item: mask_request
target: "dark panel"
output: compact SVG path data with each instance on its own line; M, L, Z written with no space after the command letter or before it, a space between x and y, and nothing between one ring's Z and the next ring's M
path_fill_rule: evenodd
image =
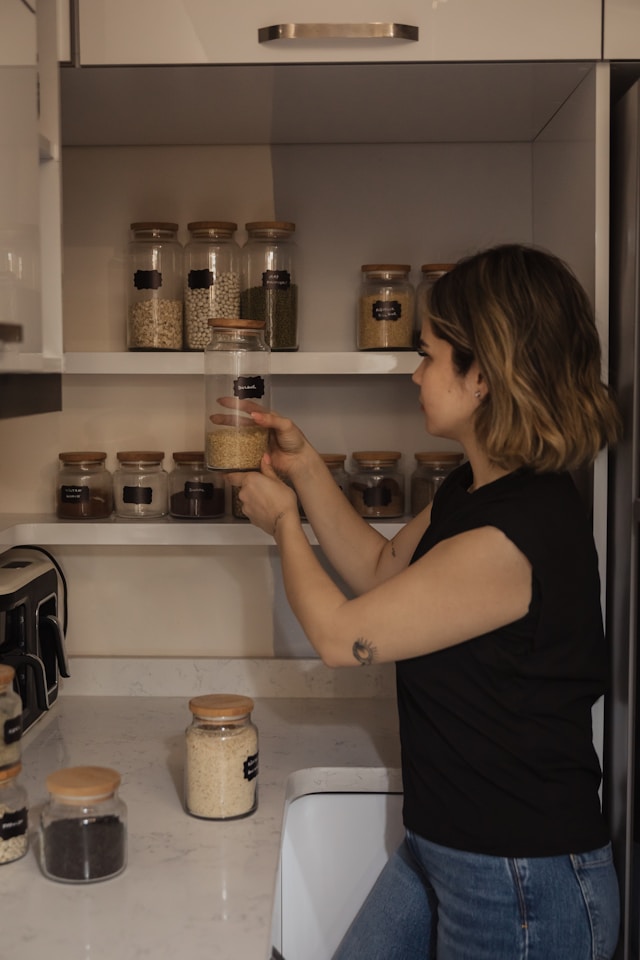
M6 419L44 413L61 411L62 407L61 373L0 373L0 419Z

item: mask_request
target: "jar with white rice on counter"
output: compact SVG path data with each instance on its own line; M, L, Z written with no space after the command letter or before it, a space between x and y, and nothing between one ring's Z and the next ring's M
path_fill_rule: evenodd
M194 717L186 732L186 749L184 787L186 809L189 814L206 819L223 820L245 817L257 809L258 731L251 718L254 701L247 696L224 694L211 694L191 698L189 708Z

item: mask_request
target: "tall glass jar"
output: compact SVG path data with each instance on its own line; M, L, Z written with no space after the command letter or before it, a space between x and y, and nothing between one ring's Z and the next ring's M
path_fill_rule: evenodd
M23 706L21 698L14 688L15 671L12 666L0 663L0 769L10 767L19 762L21 753L22 718Z
M248 696L213 694L191 698L189 705L193 720L186 731L185 804L187 812L197 817L220 820L244 817L254 812L257 806L258 746L258 732L250 717L254 704Z
M49 775L46 780L49 798L41 813L39 828L39 849L41 869L46 876L55 880L71 883L83 883L104 880L122 873L126 865L127 843L127 808L117 793L121 780L119 773L111 768L92 766L63 768Z
M454 267L456 263L429 263L421 265L421 278L416 290L416 329L419 332L426 311L428 293L435 282Z
M190 238L185 248L184 255L185 287L184 292L185 345L187 350L203 350L209 341L208 319L220 317L239 318L240 298L240 267L241 251L233 236L238 224L225 221L199 221L188 223Z
M463 453L436 451L414 453L417 464L410 478L410 489L411 512L414 517L431 503L437 490L451 471L462 462Z
M28 800L26 791L19 781L19 775L22 769L22 764L18 763L0 770L0 864L11 862L21 858L27 852L28 844Z
M405 503L404 490L404 478L399 469L400 452L395 451L360 451L352 453L356 466L350 482L350 501L358 513L365 518L394 518L403 516Z
M294 351L298 349L298 304L297 251L293 238L295 223L276 221L247 222L248 239L242 250L242 276L241 317L265 322L265 341L272 351Z
M131 238L128 249L128 316L127 345L129 350L140 350L179 351L183 348L182 247L177 238L178 225L173 223L153 222L137 222L131 224Z
M358 304L357 349L362 350L402 350L414 348L415 291L409 279L410 265L402 264L366 264L361 267L361 284Z
M105 464L107 454L103 452L78 451L59 453L60 466L57 481L56 511L59 519L102 519L110 516L113 510L113 490L111 473L106 469Z
M166 515L168 508L167 474L163 468L164 451L121 451L116 454L119 465L113 474L115 512L118 517L127 518L158 518Z
M270 409L270 352L264 341L264 321L220 318L210 321L211 339L204 354L205 380L205 463L209 470L243 471L259 469L262 457L268 448L268 430L254 423L250 416L251 409Z
M196 452L173 452L174 468L168 475L169 503L170 516L183 519L208 519L223 516L225 511L225 484L223 475L206 469L204 462L204 453L200 451Z

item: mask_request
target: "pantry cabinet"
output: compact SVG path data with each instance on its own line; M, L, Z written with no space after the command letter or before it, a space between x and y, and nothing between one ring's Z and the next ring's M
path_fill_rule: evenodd
M273 0L267 4L254 0L239 0L229 5L200 0L79 0L79 54L82 65L225 63L471 61L594 59L601 58L601 0L463 0L429 3L420 0L306 0L302 8L298 0Z
M627 0L604 0L603 33L603 54L604 58L611 61L620 60L640 60L640 7L638 3Z

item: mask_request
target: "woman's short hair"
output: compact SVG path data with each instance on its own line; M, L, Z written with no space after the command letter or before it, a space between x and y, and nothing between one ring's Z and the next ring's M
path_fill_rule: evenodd
M510 470L526 465L539 472L578 468L591 463L606 444L614 442L620 434L620 415L607 387L601 380L601 347L589 298L569 267L555 255L534 247L513 244L494 247L462 260L432 286L425 304L434 335L452 344L454 368L464 376L475 359L489 390L476 415L476 436L493 463Z

